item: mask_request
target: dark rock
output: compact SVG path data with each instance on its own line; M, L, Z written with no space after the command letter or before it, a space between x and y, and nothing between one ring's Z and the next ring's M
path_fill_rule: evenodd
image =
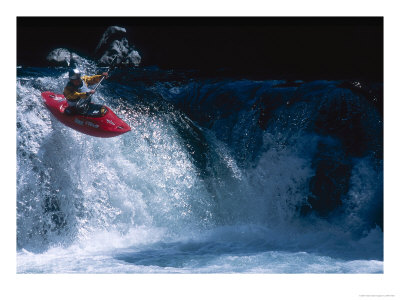
M99 62L102 65L110 65L116 55L114 63L129 66L133 66L138 67L141 61L141 57L139 53L135 50L133 45L130 45L128 40L126 36L126 29L121 27L116 26L112 26L107 28L102 37L99 43L96 48L95 52Z
M95 52L96 54L100 53L104 53L109 47L109 46L113 41L118 40L125 38L126 38L126 29L121 27L115 26L111 26L107 28L97 46Z
M48 62L55 66L68 67L76 67L85 63L84 59L75 53L71 52L67 49L63 48L56 48L49 53L46 58Z
M58 48L53 50L47 55L46 59L53 65L66 67L70 66L71 56L71 52L68 50L64 48Z

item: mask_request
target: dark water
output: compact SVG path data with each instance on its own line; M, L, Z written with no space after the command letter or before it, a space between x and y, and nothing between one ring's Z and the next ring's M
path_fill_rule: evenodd
M17 74L17 216L18 272L25 273L145 273L156 272L201 273L230 272L283 273L381 273L383 269L383 150L382 84L335 81L283 81L195 76L190 72L163 71L153 68L130 71L118 71L98 89L93 101L106 104L132 127L132 132L110 139L100 139L80 134L59 123L43 106L40 92L50 90L61 93L67 79L67 69L58 68L19 68ZM90 74L99 70L89 61L81 69Z

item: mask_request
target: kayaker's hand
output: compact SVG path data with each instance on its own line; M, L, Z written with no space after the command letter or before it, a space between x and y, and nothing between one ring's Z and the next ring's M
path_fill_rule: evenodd
M95 90L90 90L92 91L87 92L88 95L96 93L95 92Z
M108 76L108 72L103 72L102 74L107 80Z

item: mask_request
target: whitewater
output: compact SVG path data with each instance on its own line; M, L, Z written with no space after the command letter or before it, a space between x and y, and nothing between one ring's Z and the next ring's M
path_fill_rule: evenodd
M115 138L103 139L84 135L59 123L44 106L40 93L47 90L61 93L68 79L66 68L42 68L20 67L17 73L17 273L383 273L383 228L380 220L383 204L382 118L372 104L337 81L312 81L286 85L284 80L265 80L175 77L157 69L117 72L98 89L92 101L106 105L131 126L132 131ZM355 124L359 131L368 132L365 137L353 136L356 141L339 135ZM89 61L81 68L87 75L101 71ZM329 114L333 106L341 113L339 120L332 120ZM318 199L327 197L324 193L334 194L321 208ZM336 123L343 127L336 130Z

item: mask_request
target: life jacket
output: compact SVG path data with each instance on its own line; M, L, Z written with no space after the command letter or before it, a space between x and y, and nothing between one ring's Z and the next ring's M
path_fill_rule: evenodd
M71 83L73 82L68 82L68 83L64 91L64 95L65 95L69 106L76 106L77 102L81 99L83 98L87 98L87 92L91 92L84 80L81 80L81 84L80 86L76 86ZM75 97L73 98L67 96L71 95L72 93ZM77 97L78 94L76 93L83 94L78 96Z

